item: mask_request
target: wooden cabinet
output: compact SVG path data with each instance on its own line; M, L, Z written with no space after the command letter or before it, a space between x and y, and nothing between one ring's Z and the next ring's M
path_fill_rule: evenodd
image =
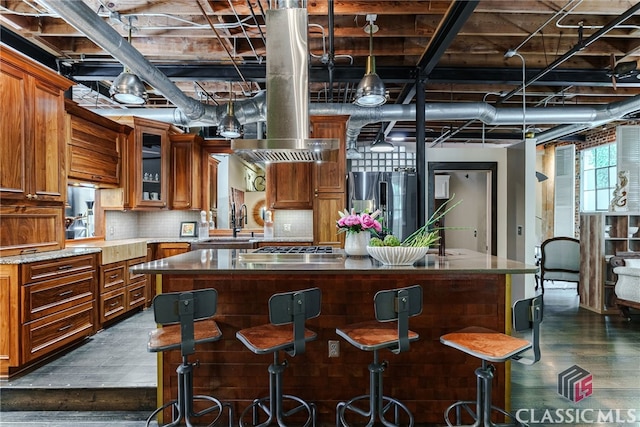
M3 105L0 134L0 164L2 171L0 175L0 198L18 200L62 204L66 196L65 145L65 125L63 92L71 86L72 82L41 66L7 48L3 48L0 58L0 105Z
M337 161L313 164L313 180L314 196L313 203L314 245L344 246L344 233L338 234L338 230L335 224L338 217L338 211L346 209L346 123L349 116L311 116L312 138L334 138L340 141Z
M105 209L144 209L167 208L169 204L169 189L170 145L169 134L172 128L170 124L150 120L137 117L133 117L120 122L134 127L122 153L122 172L120 188L100 190L100 206Z
M129 127L110 120L83 108L77 106L73 101L65 100L68 122L67 152L68 160L68 170L67 174L69 182L88 182L96 184L101 187L116 187L120 184L121 168L121 152L132 129Z
M72 82L24 57L4 46L0 52L0 103L3 107L0 113L0 198L2 216L0 220L0 256L16 255L20 253L64 248L63 208L66 197L66 185L65 124L63 91L71 86Z
M146 262L147 256L106 264L100 266L100 296L99 300L100 312L100 323L103 324L115 319L135 308L146 306L149 281L147 275L141 274L133 274L129 272L129 267L141 263Z
M64 206L42 206L8 205L2 204L0 208L0 256L8 256L63 249L65 238L64 231Z
M313 205L312 186L311 181L312 163L276 163L268 165L266 172L267 190L266 195L267 205L271 209L312 209Z
M617 254L631 251L636 252L640 251L640 232L637 227L640 227L640 212L609 212L605 213L580 214L580 254L581 258L580 275L580 306L599 313L608 313L616 308L611 305L611 295L616 281L609 262L610 258Z
M24 264L4 265L0 268L0 276L4 284L3 291L0 295L0 322L2 329L0 340L0 376L5 377L24 368L30 364L61 349L78 340L94 333L96 329L95 300L97 279L96 270L97 256L90 254Z
M170 206L171 209L192 209L197 210L204 209L202 202L202 146L202 138L194 134L171 135L170 176L170 184L171 189Z

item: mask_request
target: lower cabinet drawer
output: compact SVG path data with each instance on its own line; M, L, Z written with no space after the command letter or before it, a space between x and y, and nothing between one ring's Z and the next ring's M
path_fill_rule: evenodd
M23 331L25 342L23 348L25 361L30 361L39 358L80 338L91 335L94 331L93 316L93 301L91 301L23 325Z
M125 273L126 266L124 262L115 263L101 266L101 292L107 292L115 290L117 288L124 287L125 284L126 272Z
M146 279L144 279L133 283L127 286L127 299L128 309L130 309L141 306L144 306L146 302L147 287L147 283Z
M126 288L122 288L117 290L101 295L100 300L100 317L101 323L108 321L126 312L127 305L126 304Z
M22 323L26 323L58 312L67 309L78 306L80 304L93 301L94 298L93 285L94 276L92 272L87 272L56 279L29 284L23 287L24 315Z

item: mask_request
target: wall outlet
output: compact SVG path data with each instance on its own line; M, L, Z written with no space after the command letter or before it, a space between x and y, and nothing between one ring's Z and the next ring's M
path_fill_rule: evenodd
M109 229L109 234L110 236L114 236L115 232L115 230L114 226L110 226Z
M283 228L285 232L291 232L291 224L287 223L285 223L284 225L283 223Z
M340 348L339 341L335 340L329 340L328 343L328 357L332 358L337 357L339 357L340 352Z

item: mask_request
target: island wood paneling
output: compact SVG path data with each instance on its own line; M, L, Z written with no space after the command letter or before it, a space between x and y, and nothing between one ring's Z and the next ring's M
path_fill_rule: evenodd
M191 360L199 360L200 364L194 371L195 394L213 394L223 400L232 402L237 414L255 398L268 395L268 366L273 360L272 355L257 355L247 350L234 336L239 329L268 322L268 299L273 293L317 286L322 290L322 311L320 317L308 321L308 327L318 332L318 339L308 344L306 354L291 358L284 375L284 392L310 400L317 405L319 425L335 425L335 408L338 401L367 393L369 382L368 365L372 360L372 353L355 349L337 336L334 328L351 323L374 318L373 299L375 292L384 289L419 284L423 287L424 307L422 314L411 319L410 328L420 334L420 339L412 345L409 352L396 355L384 350L380 354L381 359L390 361L384 379L385 393L403 401L415 415L416 425L442 424L444 408L458 399L475 399L475 370L480 364L478 360L441 344L438 338L443 334L471 325L475 325L505 331L506 276L502 274L468 274L462 273L424 274L390 273L336 274L309 274L303 272L257 275L239 273L207 276L185 275L163 275L163 292L215 287L219 292L217 319L224 335L220 341L199 346ZM177 390L175 369L181 360L179 351L170 351L163 355L163 401L174 399ZM494 382L493 404L505 406L505 366L498 364ZM340 357L328 359L328 340L340 340Z

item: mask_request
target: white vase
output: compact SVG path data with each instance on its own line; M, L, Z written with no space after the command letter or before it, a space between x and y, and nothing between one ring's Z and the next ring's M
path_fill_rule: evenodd
M371 234L367 231L354 233L350 232L347 233L345 241L345 253L350 256L368 256L367 247L370 240Z

